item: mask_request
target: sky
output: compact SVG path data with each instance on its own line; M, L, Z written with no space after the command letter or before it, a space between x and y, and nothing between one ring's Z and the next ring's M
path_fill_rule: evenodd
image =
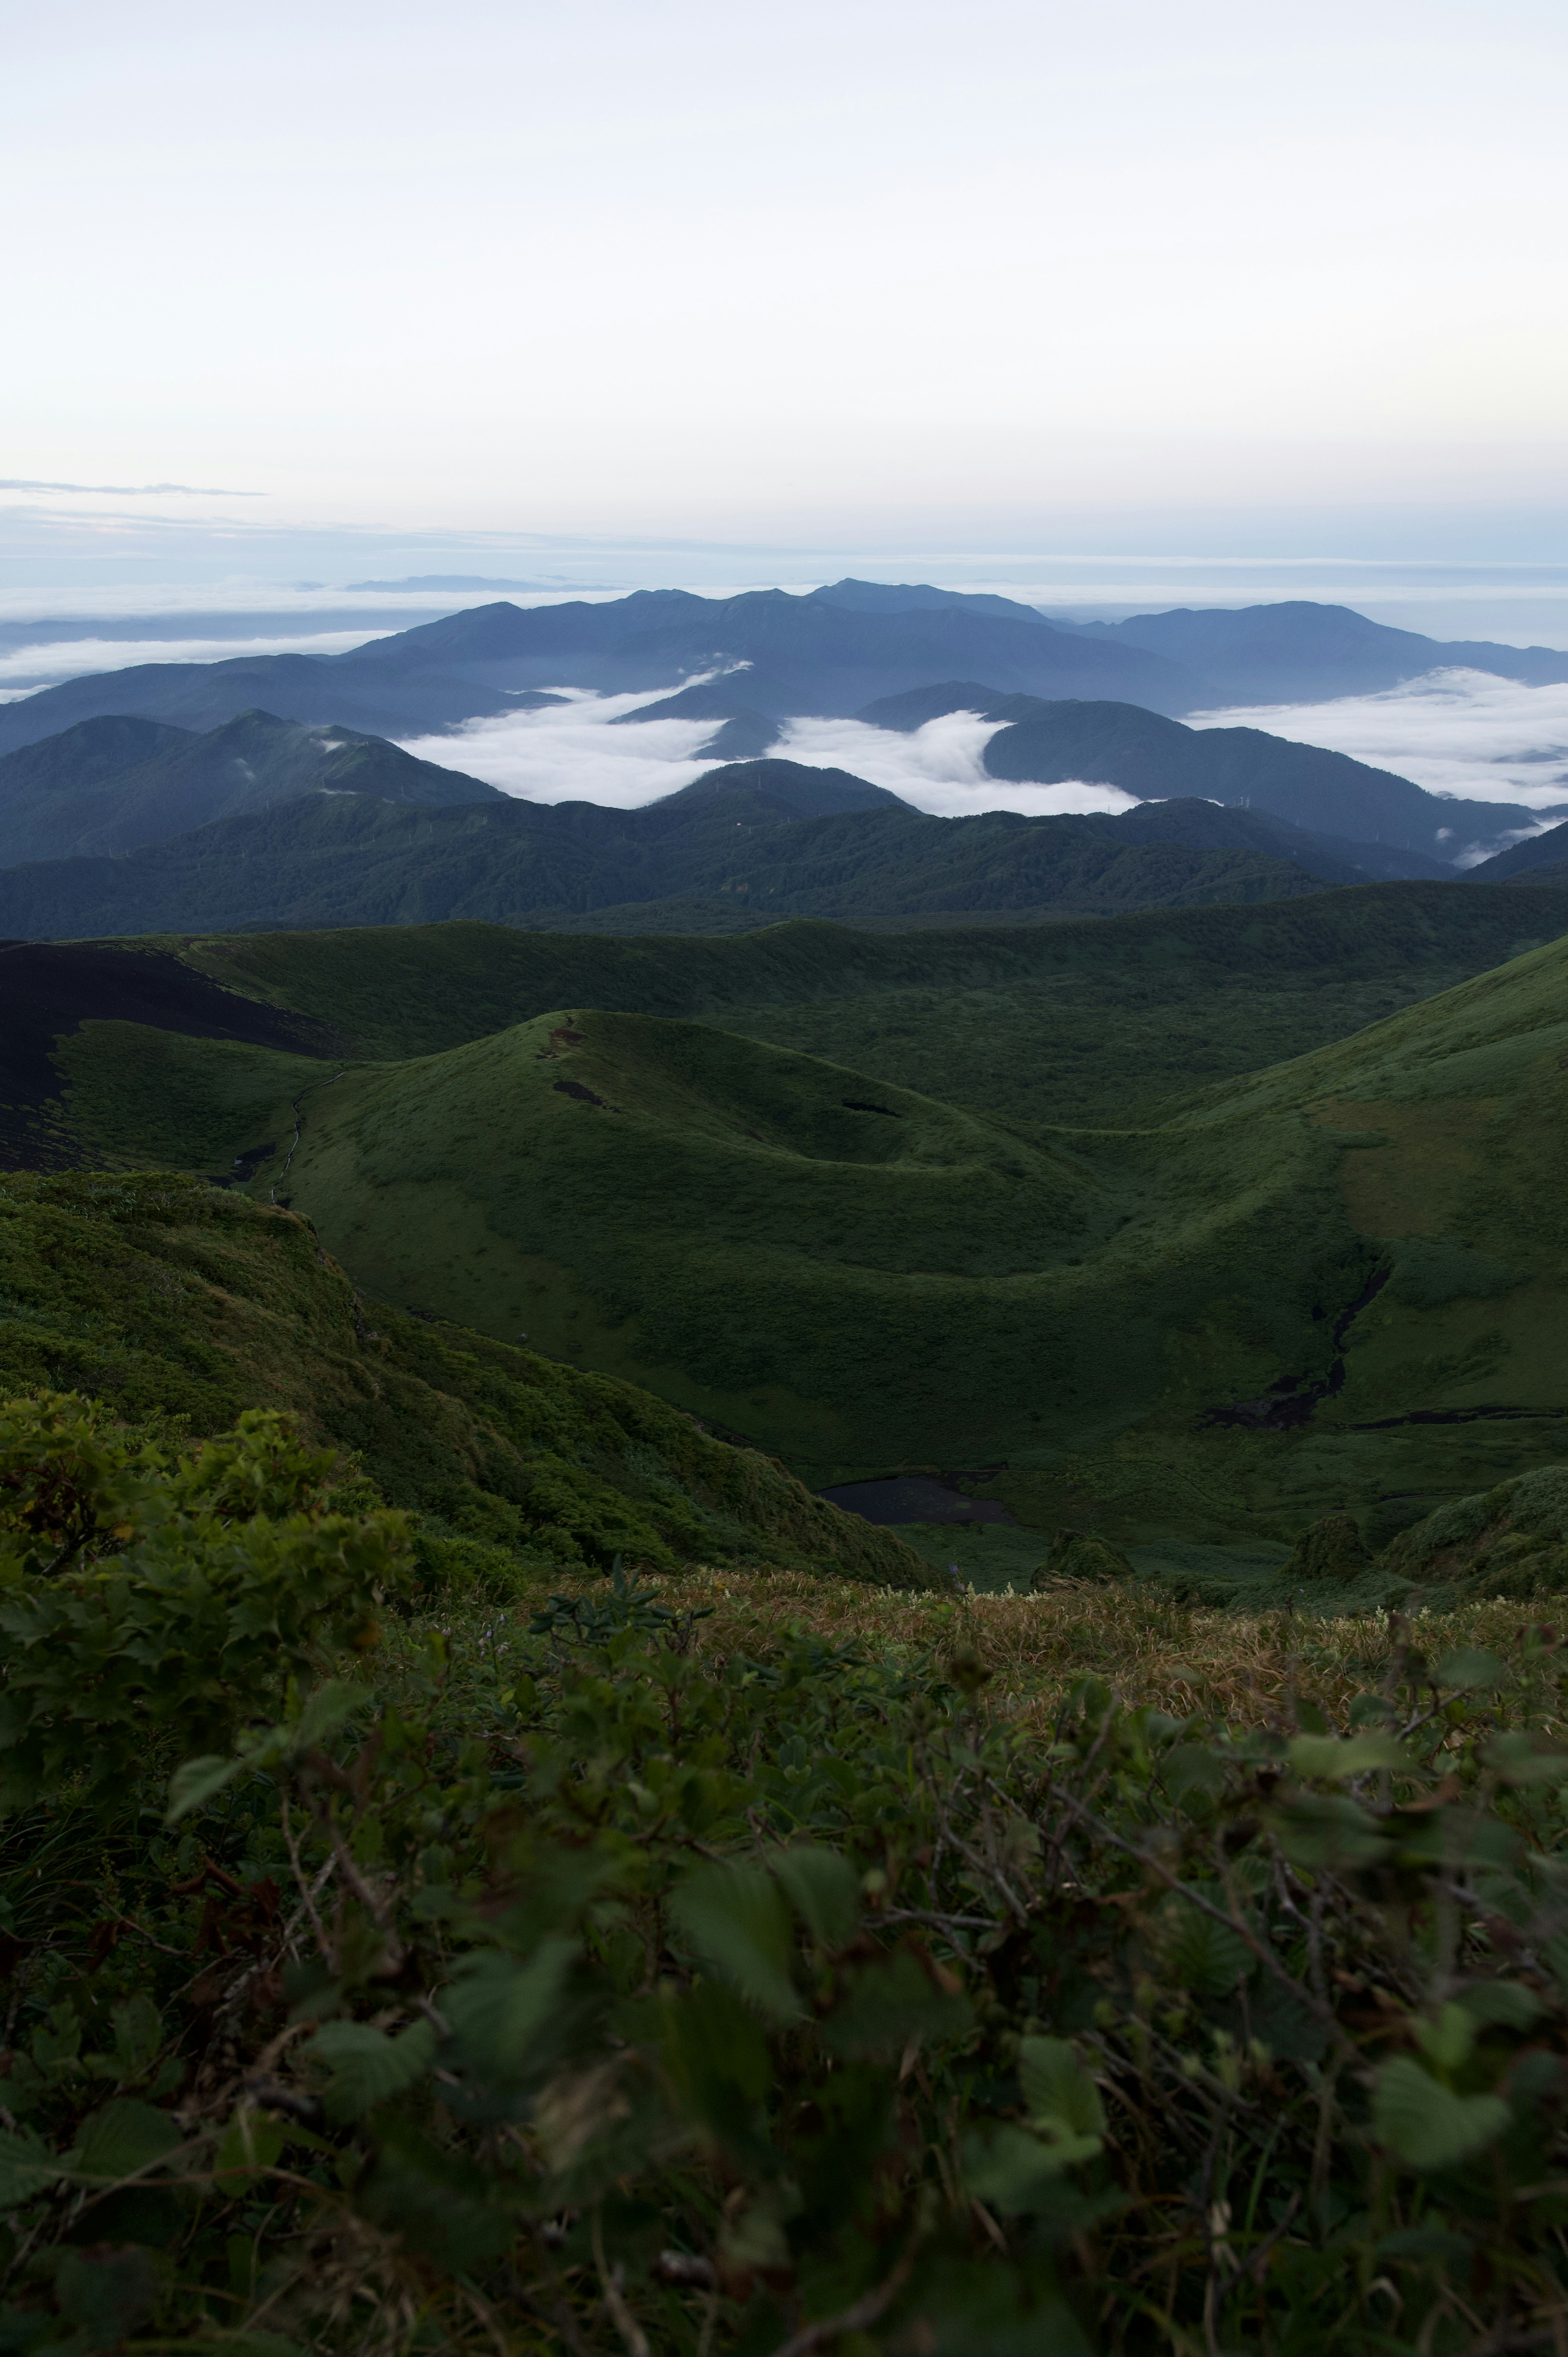
M1568 310L1559 299L1567 156L1560 118L1568 12L1548 0L1320 0L1308 11L1214 0L794 0L788 9L720 0L274 1L263 11L212 8L209 0L58 0L47 10L5 0L0 134L9 336L0 401L0 584L322 577L443 569L463 550L475 569L573 580L786 578L789 553L867 549L950 580L1017 556L1060 587L1076 554L1148 580L1168 558L1497 567L1561 569L1568 510Z

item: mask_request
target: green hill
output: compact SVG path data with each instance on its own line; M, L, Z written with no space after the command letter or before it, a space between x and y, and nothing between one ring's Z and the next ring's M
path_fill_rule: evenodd
M821 922L785 923L729 939L598 939L466 924L251 936L190 942L181 963L211 979L327 1029L349 1055L381 1060L434 1053L560 1006L582 1003L703 1022L880 1074L896 1084L1029 1129L1040 1122L1119 1126L1193 1089L1316 1049L1568 931L1568 892L1486 895L1455 884L1402 883L1302 897L1248 909L1186 909L1031 927L874 934Z
M1565 1245L1553 1177L1565 1147L1560 1057L1568 1039L1568 943L1554 942L1338 1044L1206 1092L1156 1126L1018 1127L897 1087L880 1075L663 1017L596 1013L579 1002L438 1054L392 1064L313 1065L263 1048L92 1023L63 1049L80 1132L134 1157L208 1167L254 1150L256 1189L284 1194L372 1293L503 1338L521 1329L560 1359L619 1375L785 1456L816 1483L904 1467L1008 1466L996 1491L1032 1521L1088 1514L1126 1535L1278 1534L1347 1502L1395 1519L1561 1452L1568 1381L1558 1349Z
M380 738L329 726L306 726L252 709L205 735L128 716L91 718L53 737L0 757L0 866L114 856L309 794L360 795L389 802L436 806L500 801L499 791L456 770L420 760Z
M791 1561L901 1587L930 1585L927 1568L893 1536L824 1505L768 1459L718 1441L662 1403L619 1383L551 1364L528 1350L363 1301L300 1218L178 1177L38 1176L0 1178L0 1397L35 1387L76 1389L108 1401L126 1418L177 1415L198 1435L222 1431L247 1405L292 1408L310 1437L354 1452L385 1497L421 1514L422 1545L435 1577L504 1578L514 1563L605 1564L621 1550L650 1562Z

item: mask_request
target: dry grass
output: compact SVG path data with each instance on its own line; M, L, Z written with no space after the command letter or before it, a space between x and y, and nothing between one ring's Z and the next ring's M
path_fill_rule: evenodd
M695 1570L672 1576L639 1575L638 1584L672 1611L710 1615L692 1625L690 1642L699 1654L763 1653L794 1631L836 1644L853 1639L869 1654L945 1655L972 1646L991 1674L985 1691L993 1706L1047 1719L1079 1678L1099 1676L1130 1706L1150 1704L1181 1718L1197 1714L1242 1726L1293 1716L1294 1698L1311 1702L1340 1725L1355 1695L1381 1686L1396 1643L1386 1618L1369 1614L1321 1619L1274 1613L1258 1616L1185 1606L1144 1589L1063 1582L1045 1596L964 1594L950 1599L823 1579L798 1571ZM1498 1599L1414 1619L1411 1639L1432 1663L1460 1647L1487 1648L1510 1660L1521 1650L1533 1620L1531 1609ZM564 1578L514 1599L507 1613L523 1625L548 1592L604 1596L604 1582Z

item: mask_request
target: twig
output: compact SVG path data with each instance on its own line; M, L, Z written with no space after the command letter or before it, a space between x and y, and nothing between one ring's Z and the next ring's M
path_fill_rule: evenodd
M838 2315L806 2326L776 2350L772 2357L809 2357L825 2342L865 2329L879 2319L908 2279L916 2262L917 2249L913 2241L884 2282Z
M628 2357L651 2357L650 2344L625 2299L622 2288L623 2274L618 2267L611 2271L606 2260L602 2226L602 2205L595 2205L591 2231L592 2250L607 2309L628 2352Z
M1114 1831L1069 1794L1058 1791L1055 1795L1060 1804L1077 1815L1099 1837L1130 1856L1165 1886L1217 1922L1235 1932L1275 1979L1326 2028L1343 2051L1351 2051L1350 2043L1331 2007L1303 1989L1299 1981L1286 1971L1264 1943L1248 1926L1212 1904L1187 1885L1162 1862Z

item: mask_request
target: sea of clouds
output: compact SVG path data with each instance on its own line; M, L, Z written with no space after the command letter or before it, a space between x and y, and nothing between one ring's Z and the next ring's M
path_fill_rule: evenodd
M1410 779L1432 791L1542 809L1568 802L1568 685L1530 688L1479 673L1448 671L1395 690L1321 704L1238 708L1190 716L1197 727L1244 725L1339 751ZM456 733L408 741L407 750L467 773L523 798L546 802L581 800L628 809L682 787L714 765L703 751L717 724L663 718L628 726L612 726L670 691L601 696L571 690L564 705L471 722ZM1047 786L992 780L982 768L983 749L997 726L970 712L945 716L906 736L849 719L809 718L784 722L772 754L808 765L838 768L887 789L922 811L946 816L1004 809L1033 814L1126 810L1137 798L1093 780Z
M404 740L404 750L462 771L525 799L547 803L583 800L625 810L676 791L715 766L703 752L719 724L663 717L630 725L614 725L671 691L608 695L564 689L564 705L469 722L454 734ZM980 764L984 745L999 725L972 714L954 714L906 736L847 719L800 719L785 722L771 755L811 766L840 769L896 793L921 811L949 816L1003 809L1037 814L1125 810L1138 799L1113 786L1090 782L1032 785L990 780Z
M1191 726L1246 726L1336 750L1411 780L1432 792L1541 807L1568 802L1568 684L1530 687L1481 672L1447 669L1381 693L1311 705L1255 706L1187 716Z

